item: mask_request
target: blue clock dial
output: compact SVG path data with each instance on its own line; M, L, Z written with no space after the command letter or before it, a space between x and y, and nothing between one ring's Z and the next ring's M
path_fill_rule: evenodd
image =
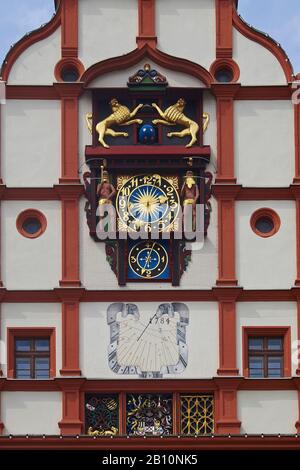
M169 259L167 249L162 242L150 241L137 242L133 244L128 256L129 274L129 279L168 279L170 274L169 269Z

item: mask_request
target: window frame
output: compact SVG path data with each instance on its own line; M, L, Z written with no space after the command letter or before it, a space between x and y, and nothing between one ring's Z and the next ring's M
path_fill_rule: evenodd
M272 326L252 327L243 326L242 338L243 344L243 373L244 377L249 378L253 380L272 379L276 380L286 377L291 377L291 327L289 326L283 327L279 326L273 327ZM249 337L283 337L283 375L280 377L250 377L249 372L249 351Z
M7 369L7 378L18 380L41 380L43 381L48 380L56 376L56 333L55 328L43 328L18 327L14 328L7 328L7 356L8 360ZM18 339L42 339L45 338L49 338L49 354L50 362L49 373L49 379L39 379L35 378L25 379L16 377L16 370L15 366L16 362L15 345L15 341Z

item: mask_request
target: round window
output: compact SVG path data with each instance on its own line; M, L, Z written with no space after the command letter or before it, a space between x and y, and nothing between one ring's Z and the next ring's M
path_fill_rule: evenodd
M39 211L34 209L29 209L20 213L17 219L16 223L17 229L21 235L27 238L36 238L42 235L46 229L47 223L45 216Z
M76 82L79 78L79 74L78 70L74 67L67 67L61 70L61 77L64 82Z
M280 219L277 213L271 209L266 208L262 208L254 212L251 217L250 224L253 231L258 235L262 237L269 237L277 233L280 227Z
M231 69L227 68L221 68L216 71L215 76L216 81L222 83L227 83L232 81L233 79L233 73Z

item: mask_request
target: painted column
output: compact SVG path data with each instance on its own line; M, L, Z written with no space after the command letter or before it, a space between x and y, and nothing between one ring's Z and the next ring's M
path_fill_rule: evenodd
M216 0L216 58L232 58L232 24L233 4L233 0Z
M138 48L142 48L146 43L149 47L156 48L157 40L155 29L155 0L138 0L138 35L136 39L137 44Z
M62 5L61 19L62 31L62 39L61 43L62 51L62 57L77 57L78 53L78 0L63 0Z
M241 423L238 419L237 414L237 391L241 381L240 379L232 380L228 380L219 378L214 380L219 390L216 393L215 408L216 406L215 413L216 417L215 422L215 434L240 434Z
M236 349L236 303L238 296L242 293L242 288L214 288L213 291L219 303L219 367L217 373L219 375L238 375L239 371L236 365L237 364Z
M81 419L80 406L80 390L82 386L86 379L58 379L57 381L59 386L62 391L62 420L58 424L62 435L80 435L83 431L83 423Z

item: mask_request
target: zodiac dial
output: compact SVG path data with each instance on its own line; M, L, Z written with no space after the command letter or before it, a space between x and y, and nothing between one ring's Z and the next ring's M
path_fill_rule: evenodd
M163 177L157 174L148 175L142 174L143 175L132 176L125 180L123 184L119 189L117 196L117 210L120 222L120 228L124 230L140 231L142 230L149 232L155 231L160 232L172 230L178 214L180 203L179 195L173 182L174 178Z
M155 241L145 241L135 244L131 249L128 257L130 278L154 279L157 278L165 278L169 276L168 267L168 253L162 244Z

